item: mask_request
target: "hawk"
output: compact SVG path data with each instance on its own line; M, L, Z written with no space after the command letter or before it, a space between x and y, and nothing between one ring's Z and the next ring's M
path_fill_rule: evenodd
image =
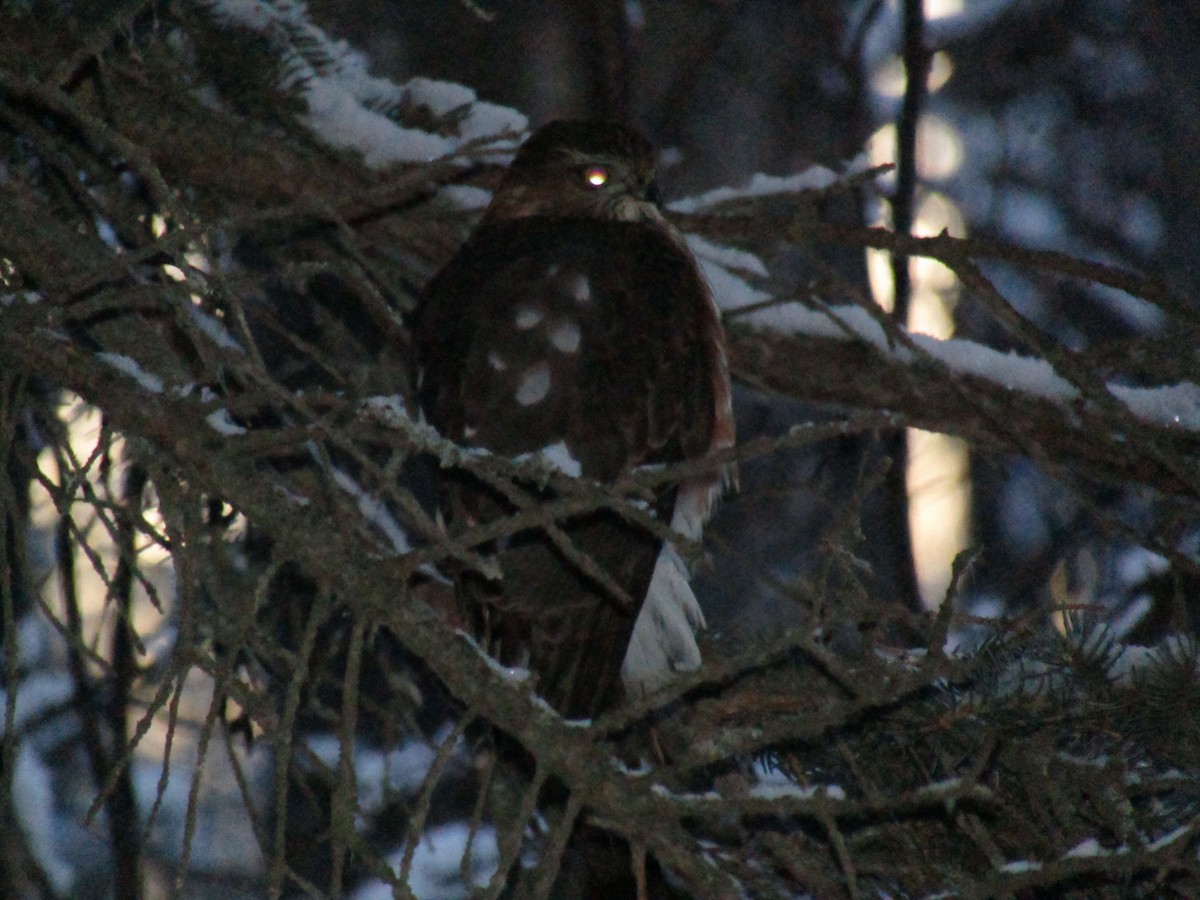
M426 421L458 445L512 458L535 457L569 475L607 484L633 471L703 458L734 443L730 386L720 319L705 281L682 238L665 220L655 202L653 146L638 133L616 123L555 121L538 130L519 149L475 232L423 292L415 323L419 404ZM670 542L610 508L557 520L557 537L535 526L493 542L502 577L496 582L466 571L455 579L461 617L489 652L505 664L529 666L541 695L565 717L590 718L631 692L653 688L677 670L700 664L694 631L704 623L681 559ZM697 539L722 486L723 473L716 466L657 489L641 508L688 539ZM449 527L460 530L517 512L511 496L459 469L441 474L437 504ZM526 484L524 490L549 498L553 491Z

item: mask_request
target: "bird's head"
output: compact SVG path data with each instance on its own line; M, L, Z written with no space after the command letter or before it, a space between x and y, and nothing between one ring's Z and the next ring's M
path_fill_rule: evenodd
M557 120L544 125L524 143L509 168L488 209L487 221L509 220L529 216L565 218L594 218L615 221L662 221L654 185L655 153L653 146L635 130L610 122Z

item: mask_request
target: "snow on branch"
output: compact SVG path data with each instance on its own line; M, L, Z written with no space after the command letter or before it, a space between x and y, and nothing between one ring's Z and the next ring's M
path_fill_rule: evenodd
M668 211L678 213L695 213L706 212L731 201L826 189L842 180L868 172L872 167L868 156L864 152L848 162L841 175L824 166L814 165L800 172L785 176L777 176L756 172L744 186L736 188L724 186L696 195L679 199L667 204Z
M489 138L511 138L527 129L527 117L511 108L479 101L474 91L460 84L417 77L402 85L369 73L366 58L344 41L332 38L312 22L306 4L295 0L215 0L211 8L222 21L261 33L273 43L289 75L287 86L300 89L309 109L300 119L322 140L333 147L360 151L367 166L378 169L396 163L426 162L459 153L465 145ZM388 113L406 105L426 108L435 115L454 122L456 135L450 136L400 125Z
M1050 360L1009 351L1001 351L970 340L958 338L942 339L911 333L872 314L861 305L811 307L796 301L781 300L749 280L765 280L766 268L759 256L690 234L686 238L712 290L717 305L729 319L758 330L785 336L800 336L846 341L865 341L891 361L908 366L924 358L936 360L954 374L979 377L1008 390L1064 405L1080 398L1080 387L1056 371ZM1189 381L1151 387L1131 387L1113 379L1105 384L1109 393L1143 423L1200 432L1200 385Z

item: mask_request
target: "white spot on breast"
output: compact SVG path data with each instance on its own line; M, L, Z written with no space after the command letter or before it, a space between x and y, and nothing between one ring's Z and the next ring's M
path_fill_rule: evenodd
M515 398L520 405L529 406L539 403L547 396L551 386L551 376L548 363L542 361L528 368L522 375L515 393Z
M585 276L581 275L576 275L569 284L569 291L573 299L580 304L586 304L590 302L591 298L591 288L589 279Z
M554 348L564 353L574 353L578 351L581 338L581 331L579 326L576 322L569 320L564 320L555 325L549 335L550 342Z
M506 362L500 355L495 352L490 352L487 357L488 362L492 369L498 372L505 371L508 367Z
M522 305L517 309L515 320L516 325L519 330L528 330L540 324L544 317L543 312L535 307Z

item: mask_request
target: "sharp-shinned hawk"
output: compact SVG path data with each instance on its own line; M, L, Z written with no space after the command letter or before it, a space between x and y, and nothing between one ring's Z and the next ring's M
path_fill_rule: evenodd
M515 458L530 454L569 475L607 484L629 473L704 458L735 441L721 320L697 265L679 234L666 223L654 200L654 148L632 129L609 123L556 121L540 129L522 145L474 234L427 286L417 313L418 387L422 414L442 435L461 445ZM703 622L682 561L671 544L610 506L559 519L558 541L535 525L492 543L504 577L494 582L468 571L458 575L456 590L464 622L489 651L507 665L527 665L536 676L538 692L567 717L591 717L614 703L625 690L655 687L671 673L700 663L694 632ZM654 490L639 508L688 538L697 539L721 487L722 473L716 465ZM516 512L510 497L463 471L442 473L438 502L450 528L460 530Z

